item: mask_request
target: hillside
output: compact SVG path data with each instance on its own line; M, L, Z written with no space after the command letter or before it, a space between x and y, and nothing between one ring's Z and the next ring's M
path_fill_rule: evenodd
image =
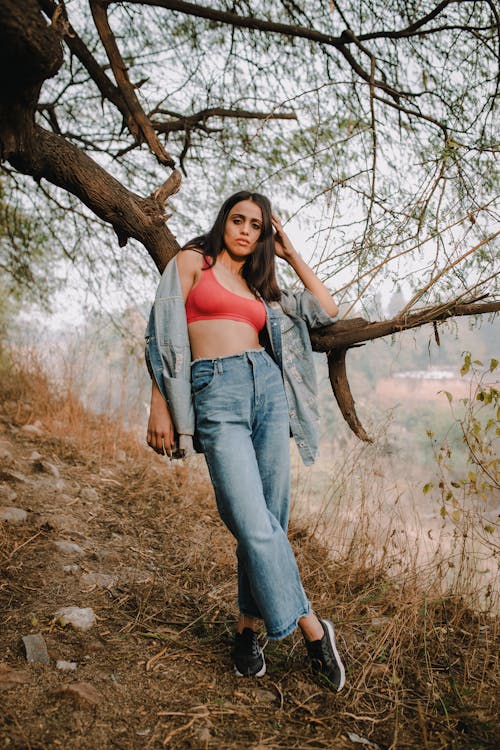
M267 645L268 674L259 681L234 678L229 655L234 614L235 578L233 542L216 515L211 489L201 459L169 466L110 421L90 415L70 396L55 395L43 376L23 373L7 365L2 375L0 505L5 519L0 526L0 690L1 696L0 747L19 750L202 748L301 748L482 749L498 747L498 622L486 614L473 614L459 598L435 596L414 573L396 581L381 567L365 567L354 546L346 559L333 559L305 526L293 524L291 535L307 590L318 612L334 618L347 668L347 688L339 695L324 692L308 671L299 635ZM93 609L97 620L87 631L64 625L55 613L67 605ZM22 637L40 633L48 649L48 664L27 663ZM75 665L74 669L56 667L59 660ZM18 520L6 508L19 508Z

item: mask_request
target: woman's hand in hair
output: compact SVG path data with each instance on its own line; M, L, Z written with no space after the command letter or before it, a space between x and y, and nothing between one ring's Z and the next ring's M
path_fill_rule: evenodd
M275 231L274 239L275 241L275 251L277 256L287 261L307 289L314 295L321 305L326 313L332 317L337 317L339 308L331 296L330 292L295 249L283 229L280 220L274 215L272 215L272 220Z
M272 221L275 231L274 238L276 255L281 258L290 262L294 258L298 255L298 254L284 230L281 222L276 215L272 214Z
M154 379L153 378L152 387L150 413L147 430L147 443L156 453L170 455L175 441L175 435L174 426L166 403L162 396Z

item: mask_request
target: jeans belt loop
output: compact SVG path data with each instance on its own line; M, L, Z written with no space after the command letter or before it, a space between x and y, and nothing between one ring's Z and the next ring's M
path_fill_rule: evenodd
M216 364L216 370L218 374L223 374L223 367L221 359L217 359L215 360Z

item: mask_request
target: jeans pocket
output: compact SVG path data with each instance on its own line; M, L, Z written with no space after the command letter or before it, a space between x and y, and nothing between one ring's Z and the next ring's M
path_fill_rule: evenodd
M215 369L214 362L210 361L200 361L193 364L191 372L191 385L193 394L197 395L209 387L214 379L215 375Z

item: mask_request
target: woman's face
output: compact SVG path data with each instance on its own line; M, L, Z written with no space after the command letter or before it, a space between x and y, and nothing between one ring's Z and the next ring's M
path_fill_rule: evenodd
M262 228L262 212L260 207L251 200L244 200L235 204L230 211L226 220L224 231L224 247L233 257L244 258L253 253L261 234Z

